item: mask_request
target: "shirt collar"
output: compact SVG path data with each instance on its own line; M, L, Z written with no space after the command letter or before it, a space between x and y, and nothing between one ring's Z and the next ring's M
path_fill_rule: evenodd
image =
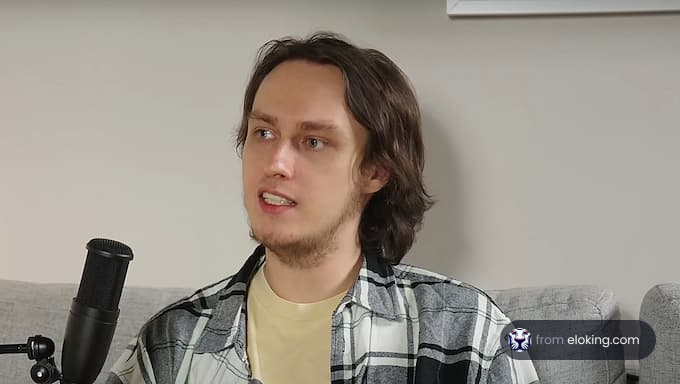
M405 301L400 291L400 287L394 271L391 265L385 262L380 255L380 250L373 248L364 248L362 251L363 263L356 281L339 307L339 311L347 301L352 302L379 316L389 319L396 319L403 318L406 314Z
M237 273L233 275L225 287L215 295L217 302L211 306L207 300L198 300L201 306L208 304L208 308L196 308L200 311L204 309L213 308L210 312L207 324L196 345L196 352L216 352L234 345L240 356L245 356L245 345L246 337L245 333L247 292L251 279L264 262L265 258L265 247L259 244ZM406 304L400 292L400 287L392 266L384 261L380 255L380 249L364 248L362 252L362 266L357 279L342 301L335 312L340 312L351 302L379 316L394 320L406 317Z
M209 310L209 318L196 344L195 352L202 353L217 352L233 346L235 347L239 356L244 360L245 356L246 334L245 336L247 290L251 279L264 261L265 250L263 245L259 245L248 258L238 272L231 277L225 287L213 295L216 301L208 300L198 300L193 302L200 305L199 311Z

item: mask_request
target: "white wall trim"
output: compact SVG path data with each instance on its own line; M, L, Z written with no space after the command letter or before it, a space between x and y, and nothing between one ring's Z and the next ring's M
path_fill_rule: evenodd
M457 17L468 16L544 15L595 14L619 13L680 12L680 0L447 0L447 12L449 16Z

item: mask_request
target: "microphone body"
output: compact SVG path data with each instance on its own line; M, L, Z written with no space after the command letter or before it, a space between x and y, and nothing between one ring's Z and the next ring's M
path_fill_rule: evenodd
M92 384L99 374L106 359L115 330L119 313L118 307L129 262L133 257L132 250L126 245L112 240L94 239L87 243L88 253L77 295L73 300L67 323L62 350L62 384Z

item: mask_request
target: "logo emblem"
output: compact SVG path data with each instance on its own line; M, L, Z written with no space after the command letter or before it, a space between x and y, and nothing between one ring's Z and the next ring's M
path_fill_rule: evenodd
M531 335L528 330L521 328L516 328L508 334L508 342L512 350L518 352L522 352L527 351L531 343Z

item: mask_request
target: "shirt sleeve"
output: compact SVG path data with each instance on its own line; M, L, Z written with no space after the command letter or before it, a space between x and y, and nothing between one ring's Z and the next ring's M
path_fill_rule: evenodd
M513 359L507 354L503 348L499 347L489 368L487 384L532 384L539 383L537 374L531 360L519 359Z
M140 336L139 336L130 343L112 368L105 383L108 384L156 384L155 378L148 353Z

